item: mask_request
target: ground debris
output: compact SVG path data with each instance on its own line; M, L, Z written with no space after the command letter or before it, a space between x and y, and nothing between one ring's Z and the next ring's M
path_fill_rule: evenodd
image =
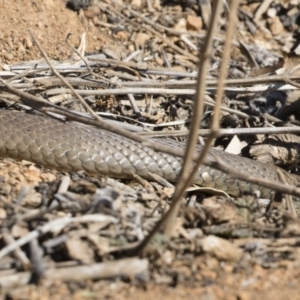
M299 293L300 261L299 240L300 232L299 219L293 217L292 210L299 212L299 200L294 201L291 209L287 195L275 195L274 199L261 199L258 192L234 199L212 188L191 187L184 199L171 236L157 233L142 257L132 256L132 252L169 208L175 187L161 178L154 176L150 182L137 178L133 180L118 180L87 175L81 172L68 174L63 172L42 169L26 161L19 163L7 159L0 162L0 284L1 288L0 299L34 299L139 298L144 299L163 298L236 299L287 299L287 295L297 300ZM41 97L56 105L85 113L81 105L68 88L50 71L33 42L27 30L31 28L52 60L53 64L96 112L118 125L149 137L169 136L185 141L194 107L198 57L202 48L211 13L211 1L71 1L77 13L66 9L66 1L36 1L10 2L1 9L0 77L13 87ZM258 159L272 158L275 163L288 164L291 171L297 171L298 157L298 140L291 133L281 132L280 127L288 125L291 131L300 124L298 95L295 91L297 82L299 20L300 10L298 1L249 1L241 1L237 28L238 38L232 44L229 74L222 106L220 137L215 140L214 146L250 154ZM205 101L205 111L201 129L209 128L214 104L226 29L225 10L214 42ZM1 107L29 108L21 104L18 97L0 88ZM84 56L85 62L63 42L71 29L73 35L67 40L73 46L81 44L78 49ZM202 130L200 139L205 139L208 133ZM233 130L231 134L222 134L223 129ZM278 147L279 140L284 143L285 148Z

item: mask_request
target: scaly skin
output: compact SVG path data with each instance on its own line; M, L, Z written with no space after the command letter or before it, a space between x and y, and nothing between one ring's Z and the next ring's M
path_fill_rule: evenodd
M137 174L144 178L149 179L149 172L154 173L172 182L177 180L181 167L181 159L164 153L160 153L131 140L104 130L75 123L64 123L53 119L15 111L0 110L0 156L13 158L19 160L27 160L51 168L60 170L73 171L83 170L91 174L99 174L116 178L131 178L133 174ZM244 192L252 192L260 189L263 198L270 198L272 192L269 188L260 187L252 183L230 178L224 173L206 166L201 166L195 179L195 183L208 187L212 187L224 191L233 196L240 195ZM278 181L277 167L260 163L243 157L232 155L212 148L207 156L212 159L217 156L230 166L236 168L242 172L271 180ZM283 171L287 184L299 185L298 177ZM183 147L180 143L171 140L169 145ZM165 145L169 140L164 140Z

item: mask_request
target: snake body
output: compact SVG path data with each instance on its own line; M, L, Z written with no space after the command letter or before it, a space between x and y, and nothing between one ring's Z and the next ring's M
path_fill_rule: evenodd
M176 182L181 169L181 159L167 154L157 152L129 139L104 130L71 122L63 122L50 118L14 111L0 110L0 156L13 158L19 160L28 160L43 166L60 170L71 171L83 170L91 174L99 174L116 178L131 178L133 174L137 174L146 179L150 178L149 173L154 173L171 182ZM231 178L224 173L206 166L200 166L195 181L198 185L219 189L235 196L246 192L261 191L262 197L267 198L271 196L271 190L251 183ZM232 155L216 149L211 149L208 155L211 160L216 156L220 157L226 163L242 172L249 173L253 176L279 181L277 167L270 165L265 165L257 161L238 156ZM299 181L297 177L282 170L288 184L298 185ZM181 147L180 143L172 142L172 146L176 145Z

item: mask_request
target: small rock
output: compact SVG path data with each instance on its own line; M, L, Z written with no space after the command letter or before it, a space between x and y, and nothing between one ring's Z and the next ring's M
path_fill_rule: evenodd
M22 205L29 207L33 207L36 208L40 206L42 201L42 195L34 190L33 188L29 188L29 189L26 194L22 200Z
M57 178L54 174L50 173L42 173L40 176L44 182L51 182L57 179Z
M102 48L102 52L108 57L117 60L121 60L122 54L121 50L120 48L115 46L116 45L104 45Z
M20 41L17 46L18 52L21 53L25 53L26 51L25 47L24 46Z
M201 243L202 249L205 252L215 256L216 257L221 260L230 261L239 261L243 254L243 251L239 248L228 241L224 239L214 236L210 235L202 239Z
M33 44L31 37L27 35L25 38L25 44L27 49L28 49L32 48Z
M273 6L271 9L270 7L267 11L267 13L268 17L273 18L276 16L277 12L277 11Z
M44 24L41 22L37 22L36 25L36 27L40 29L44 29Z
M98 16L94 16L92 19L93 24L96 26L103 24L100 22L102 21L100 21Z
M19 238L29 233L28 229L26 227L22 227L21 225L16 224L12 226L11 233L14 238Z
M268 19L269 28L273 35L278 35L284 33L284 28L278 16L276 16L273 18Z
M144 45L146 41L147 41L151 38L150 37L148 34L141 32L140 32L136 35L136 39L135 40L137 45L140 46Z
M122 41L124 41L128 40L129 36L129 33L125 31L118 31L114 36L118 39Z
M0 184L0 194L6 196L8 196L11 192L12 189L10 184L9 184L2 182Z
M5 219L7 216L6 210L2 208L0 208L0 217L1 219Z
M95 17L100 15L100 10L99 6L93 5L94 6L89 6L84 12L85 17L89 19L93 19Z
M155 60L156 62L159 66L163 66L164 62L162 58L158 56L160 55L156 54L155 56Z
M238 299L243 300L251 300L252 298L251 293L248 291L240 291L238 294Z
M89 6L91 1L89 0L81 1L83 0L70 0L68 1L67 2L67 8L71 9L75 11L77 11L81 9L85 9Z
M71 237L73 238L69 238L66 242L66 246L69 256L74 260L78 260L79 262L88 264L94 262L94 254L92 248L88 246L88 244L80 239L75 237Z
M186 26L187 30L198 31L200 31L201 30L203 26L203 22L201 18L196 16L190 15L188 15L187 18L186 22Z
M42 181L41 178L41 170L36 167L37 166L31 165L23 172L23 173L28 182L33 183L37 183Z
M142 5L142 1L140 0L132 0L131 3L131 4L133 7L140 8Z
M178 24L175 24L173 28L176 30L181 31L185 31L187 26L187 20L184 18L180 19L177 23Z
M167 250L163 253L162 258L162 259L167 265L171 265L174 260L174 253L172 251L168 250Z
M159 11L161 11L161 5L160 0L154 0L153 7L154 8Z
M9 53L5 53L4 55L5 59L9 61L13 60L13 54Z

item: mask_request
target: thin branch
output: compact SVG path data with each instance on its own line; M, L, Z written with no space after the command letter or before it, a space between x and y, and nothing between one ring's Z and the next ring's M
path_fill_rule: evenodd
M222 0L216 0L209 27L205 40L203 52L200 55L200 62L197 83L196 99L195 103L194 112L192 119L192 124L191 129L186 147L183 163L180 176L173 196L171 205L168 211L155 226L149 234L136 249L137 253L142 252L159 229L168 222L172 222L177 215L180 205L180 201L184 193L184 187L189 177L189 173L193 162L192 158L194 155L194 151L197 139L197 131L199 127L203 113L204 97L206 85L206 74L210 59L213 37L217 25L222 4ZM204 159L204 155L199 155L200 160Z
M284 127L266 127L244 128L235 128L219 129L219 136L245 135L270 134L281 134L300 133L300 126L286 126ZM176 137L187 136L190 132L187 130L176 130L172 131L164 131L160 132L156 131L146 132L141 132L140 135L148 137ZM210 136L210 129L201 129L197 131L199 136Z
M38 48L44 58L49 66L52 72L69 88L72 92L81 102L83 106L87 111L91 113L91 114L96 120L101 121L101 119L90 107L85 101L77 92L72 86L72 85L68 83L68 82L52 65L46 53L41 46L39 42L31 30L29 30L29 32L31 36Z

